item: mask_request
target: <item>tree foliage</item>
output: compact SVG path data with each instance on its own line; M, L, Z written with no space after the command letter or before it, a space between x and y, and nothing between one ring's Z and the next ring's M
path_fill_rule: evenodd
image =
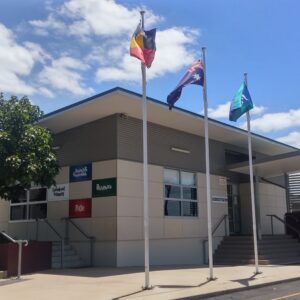
M32 105L27 97L18 98L14 96L7 100L0 93L0 197L5 199L10 200L19 195L22 190L30 188L32 184L44 186L48 187L55 183L54 178L57 174L59 169L55 153L52 149L52 144L53 140L52 135L48 130L38 125L38 120L44 115L37 105Z

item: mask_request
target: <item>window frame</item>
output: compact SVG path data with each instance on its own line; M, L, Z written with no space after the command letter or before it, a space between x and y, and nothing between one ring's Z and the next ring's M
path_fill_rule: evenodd
M43 204L47 204L47 210L45 219L47 218L48 212L48 196L47 187L35 186L28 189L26 191L26 201L17 203L12 203L12 201L10 201L10 208L9 219L9 223L28 222L34 222L35 220L36 219L29 218L30 210L30 206L35 205ZM11 219L11 209L12 207L16 207L19 206L26 206L26 218L22 219L14 220ZM45 189L46 191L46 198L45 200L37 201L30 201L30 191L36 189Z
M168 183L165 182L165 176L163 176L163 187L164 207L164 217L171 218L199 218L199 202L198 195L197 176L197 172L190 171L182 169L177 169L165 167L164 170L170 170L179 172L179 182L178 184ZM166 201L173 201L180 202L180 215L175 216L167 215L165 213L165 205ZM195 203L197 203L197 215L193 216L193 215L188 216L181 214L183 213L182 202ZM172 186L179 187L180 191L180 198L167 198L165 194L165 190L166 186ZM185 173L189 173L193 174L194 180L195 185L183 185L182 182L182 175L183 171ZM195 188L196 190L196 199L189 199L183 198L183 188Z

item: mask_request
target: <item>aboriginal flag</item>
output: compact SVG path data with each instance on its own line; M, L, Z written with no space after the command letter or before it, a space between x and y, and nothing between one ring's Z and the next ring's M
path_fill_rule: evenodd
M135 57L137 58L149 68L150 68L155 56L156 47L155 43L156 29L154 29L147 31L143 31L141 25L141 23L139 23L132 37L130 45L130 55Z

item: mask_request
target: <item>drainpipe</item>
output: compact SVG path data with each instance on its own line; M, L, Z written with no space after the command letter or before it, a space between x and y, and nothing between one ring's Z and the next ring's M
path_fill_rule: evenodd
M259 176L255 176L255 198L256 216L257 216L256 220L257 224L257 234L258 240L262 240L261 223L260 205L259 188Z

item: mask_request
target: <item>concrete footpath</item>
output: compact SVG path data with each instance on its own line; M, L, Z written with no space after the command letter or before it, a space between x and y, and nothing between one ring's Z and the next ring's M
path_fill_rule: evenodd
M144 274L142 268L93 268L58 270L51 270L39 273L28 275L24 275L21 280L13 279L4 279L0 280L0 299L11 300L21 299L24 300L69 300L117 299L181 299L198 295L206 299L209 295L218 294L223 294L230 291L250 288L288 280L300 279L300 265L288 266L279 266L272 265L260 267L262 274L254 276L254 266L219 266L214 268L216 279L215 281L207 281L208 271L207 267L188 266L188 267L153 267L150 274L150 281L153 287L151 290L142 290L142 286L144 282Z

